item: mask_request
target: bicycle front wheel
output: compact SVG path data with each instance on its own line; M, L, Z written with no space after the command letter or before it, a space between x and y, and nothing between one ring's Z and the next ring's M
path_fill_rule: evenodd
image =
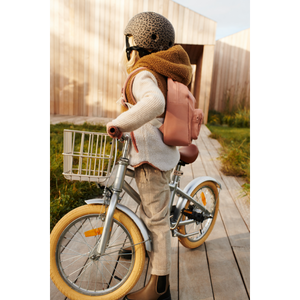
M219 195L218 190L213 182L204 182L196 187L191 193L191 197L202 205L210 212L213 217L205 220L201 223L196 221L190 224L178 227L178 231L183 234L189 234L195 232L197 233L193 235L188 237L178 237L181 244L187 248L196 248L203 244L211 232L215 224L219 208ZM189 201L187 201L185 209L199 213L201 213L201 210L195 207L195 205ZM183 215L182 219L184 220L187 218Z
M61 219L54 228L51 234L50 245L50 264L51 278L54 283L61 292L70 299L87 299L100 300L119 299L129 292L135 285L139 279L144 268L145 256L145 249L142 236L136 224L124 213L116 209L113 218L113 222L110 231L110 238L104 254L99 257L93 257L92 253L101 238L104 223L102 218L106 208L102 205L86 205L75 209L70 212ZM131 247L132 254L130 259L125 259L124 254L119 253L120 249Z

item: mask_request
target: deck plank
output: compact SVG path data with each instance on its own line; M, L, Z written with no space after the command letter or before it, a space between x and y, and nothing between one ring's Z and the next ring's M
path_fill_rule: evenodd
M170 281L170 288L171 296L172 300L179 300L178 295L178 276L179 272L178 267L178 257L179 245L178 238L176 237L171 237L171 270L169 279Z
M224 182L231 197L235 201L231 201L230 197L225 197L226 205L224 205L223 214L225 210L224 219L226 227L230 233L230 240L235 256L237 260L249 295L250 295L250 235L246 230L250 231L250 209L249 205L243 205L242 201L247 201L247 197L241 197L242 189L234 176L225 176L222 172L218 171ZM220 162L217 158L218 154L213 144L214 140L207 137L210 132L206 127L206 132L201 137L212 158L212 159L217 170L220 170ZM238 213L232 214L237 209L243 218L239 218ZM242 224L241 220L245 223L246 227ZM235 219L231 218L233 216L237 217ZM234 202L235 208L233 205Z
M227 186L229 191L233 198L237 207L247 226L250 232L250 201L249 196L244 195L244 193L240 183L236 177L230 176L226 176L219 172L222 178ZM212 158L217 169L220 170L221 168L221 163L219 159L219 152L222 147L217 140L208 138L206 141L207 143L205 144L209 146L209 153ZM204 125L203 132L205 133L206 137L210 135L209 129ZM203 137L204 135L202 132L201 136Z
M243 275L243 277L247 290L250 299L254 298L253 297L253 248L237 247L233 247L234 253L236 257L239 262L239 266Z
M196 300L200 299L213 300L213 294L209 270L207 259L206 249L204 245L203 245L196 249L188 249L183 246L179 242L179 299L187 299ZM200 157L198 157L196 161L192 165L187 165L183 168L184 174L181 180L182 188L183 188L194 178L201 176L205 176L205 170Z
M210 277L208 267L205 246L203 245L195 249L188 249L183 246L179 243L179 299L182 300L186 299L193 300L202 300L206 299L213 300L213 296Z
M215 154L213 146L209 143L209 139L204 130L200 135L201 139L196 142L198 146L206 169L209 173L208 175L213 177L220 182L222 186L222 190L220 198L220 212L223 218L224 224L231 246L236 248L233 249L240 270L248 293L250 296L250 278L249 274L250 264L250 234L248 229L228 189L228 187L222 179L227 177L222 175L216 166L213 158ZM239 251L240 246L245 251ZM212 152L212 157L209 153Z
M66 296L63 295L57 288L51 279L50 280L50 299L53 300L65 300Z
M214 300L249 300L236 262L221 218L219 214L213 230L205 243L207 250L210 271L214 295Z

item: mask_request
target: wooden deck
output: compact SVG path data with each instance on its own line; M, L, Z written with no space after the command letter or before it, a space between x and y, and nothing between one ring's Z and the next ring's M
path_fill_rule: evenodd
M202 126L199 138L196 143L200 152L198 158L194 163L183 168L184 174L181 181L182 188L195 177L204 176L214 177L222 186L220 197L220 205L219 214L214 229L204 244L198 248L193 250L187 249L180 244L177 238L172 238L172 269L170 277L172 300L242 300L250 298L250 218L249 199L241 194L240 180L233 177L223 175L220 171L220 162L217 158L220 145L217 141L208 137L210 132L206 126ZM61 294L50 279L51 300L68 300L65 296ZM148 260L146 260L144 273L134 290L141 288L151 275L147 273ZM122 203L127 205L133 210L137 209L135 202L127 194L122 198ZM64 122L67 118L70 123L73 117L51 116L51 123ZM77 117L76 124L86 121L91 121L86 117ZM109 120L91 118L92 123L99 122L103 124ZM134 180L131 184L135 186Z

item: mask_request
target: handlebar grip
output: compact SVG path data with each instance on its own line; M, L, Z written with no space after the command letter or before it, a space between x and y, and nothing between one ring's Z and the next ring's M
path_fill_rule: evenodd
M107 132L111 137L118 138L122 135L122 133L119 129L118 127L114 126L110 126L107 131Z

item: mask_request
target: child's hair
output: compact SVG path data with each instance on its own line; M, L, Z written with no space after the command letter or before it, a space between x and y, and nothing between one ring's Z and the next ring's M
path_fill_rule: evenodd
M128 62L127 57L126 50L126 46L124 46L122 53L121 63L127 72L128 73L129 71L140 58L138 51L134 50L133 49L130 56L130 60ZM130 46L136 46L135 42L134 41L133 36L129 36L129 42Z

